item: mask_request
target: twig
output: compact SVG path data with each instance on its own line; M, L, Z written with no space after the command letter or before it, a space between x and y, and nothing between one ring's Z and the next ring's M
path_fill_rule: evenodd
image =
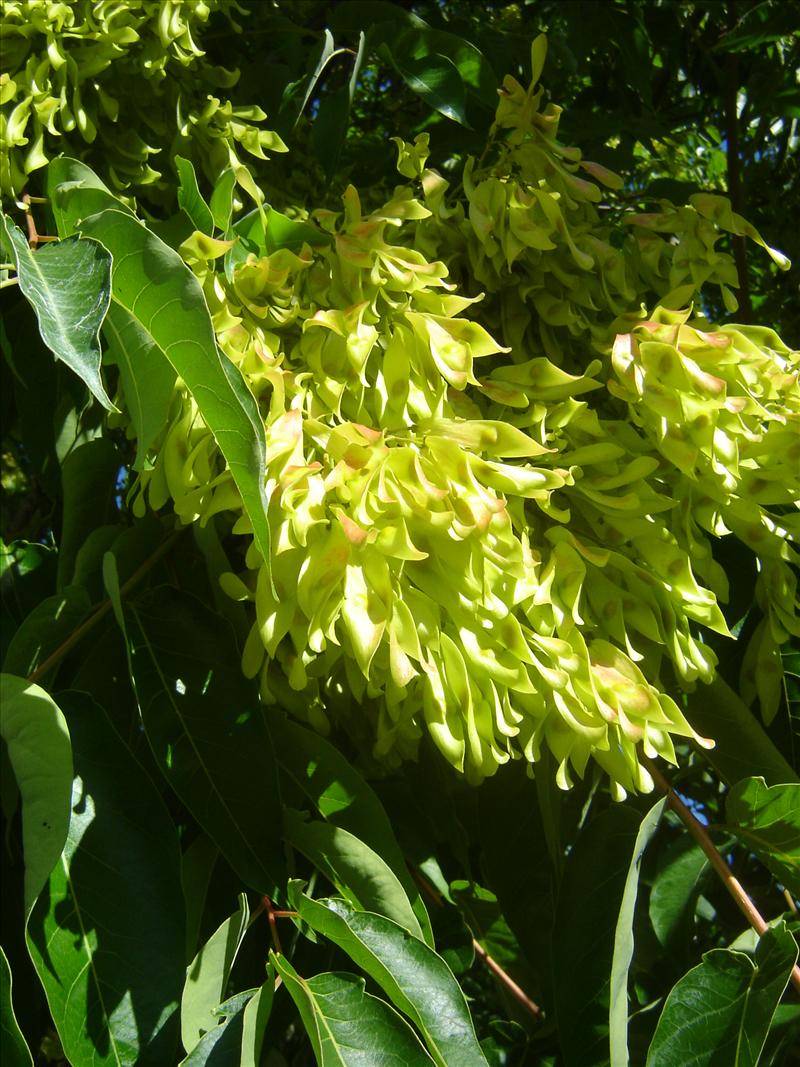
M22 198L22 203L24 207L28 242L31 249L35 250L39 243L57 241L60 239L56 236L39 235L30 209L32 203L45 203L47 198L33 197L26 193Z
M695 839L726 888L750 924L761 937L768 928L766 922L741 884L732 872L712 841L706 829L679 798L666 779L651 760L642 755L642 761L647 768L658 787L666 794L668 805L678 816ZM800 993L800 967L796 966L792 968L791 979L792 983Z
M476 954L499 981L516 1000L537 1019L542 1019L544 1015L543 1009L527 995L524 991L484 948L474 936L471 941ZM418 884L438 906L444 906L444 899L441 893L432 886L416 868L412 866L411 871L413 877Z
M473 946L475 953L479 956L494 975L506 988L535 1018L540 1019L544 1016L540 1006L533 1001L521 988L487 952L479 942L473 937Z
M276 919L277 913L273 907L271 899L265 895L262 900L266 913L270 929L271 938L274 948L277 953L283 954L279 933L278 932Z
M89 617L70 634L68 638L49 655L28 677L28 683L36 683L70 651L111 609L113 603L109 597ZM183 531L179 530L172 534L138 567L127 581L120 587L120 596L125 595L173 545Z

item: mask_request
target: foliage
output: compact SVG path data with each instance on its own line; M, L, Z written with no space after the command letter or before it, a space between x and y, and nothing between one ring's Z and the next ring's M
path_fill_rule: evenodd
M2 796L5 830L1 1048L15 1062L89 1064L226 1064L653 1065L726 1062L784 1063L800 1026L796 1000L800 811L795 744L800 397L798 354L782 339L763 264L790 265L742 214L757 172L787 177L793 43L775 5L755 5L685 4L670 38L663 3L489 5L481 26L471 4L266 4L11 0L4 7L3 127L4 453ZM604 97L588 53L600 10L609 44L639 61L615 65ZM786 73L774 142L762 125L764 69ZM764 913L751 932L717 876L732 864L737 903ZM661 760L672 766L677 795L646 797L664 784ZM713 39L721 70L698 58L697 41ZM544 85L574 101L563 115ZM725 130L727 151L710 150L716 126Z

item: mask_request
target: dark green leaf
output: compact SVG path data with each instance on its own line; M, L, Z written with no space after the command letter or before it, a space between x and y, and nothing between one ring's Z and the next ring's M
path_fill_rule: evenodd
M86 590L75 586L68 586L59 593L42 601L22 623L11 640L3 665L5 673L26 677L33 673L39 666L72 632L83 620L92 608Z
M63 518L58 561L58 584L60 589L72 582L77 554L93 530L115 515L116 478L121 465L121 456L109 438L97 438L81 445L68 455L62 466Z
M205 234L212 235L214 227L214 220L212 212L209 206L205 201L200 192L194 167L190 161L180 156L175 156L174 161L179 180L179 184L177 196L179 205L190 219L195 229Z
M132 605L128 622L132 646L133 674L145 729L157 761L168 782L246 884L260 892L272 895L283 880L283 861L281 804L272 745L259 702L257 686L242 675L235 641L229 625L193 597L164 587L151 591Z
M703 754L723 779L732 784L755 774L764 777L768 785L799 781L797 776L770 739L753 713L718 674L711 683L689 695L687 715L692 725L700 734L714 739L715 747Z
M553 993L563 1060L566 1067L599 1067L609 1061L609 1028L610 978L614 953L616 926L640 826L639 816L633 808L619 804L601 814L582 829L566 861L558 902L553 937Z
M726 811L730 829L750 849L755 852L780 882L796 896L800 898L800 785L791 784L767 786L763 778L748 778L737 783L726 798Z
M702 962L679 981L670 993L662 1011L647 1058L647 1067L685 1067L689 1062L695 1067L753 1067L757 1064L774 1015L798 955L797 944L782 922L760 938L754 961L745 954L724 949L715 949L705 954Z
M418 27L405 29L400 35L388 40L395 61L416 60L437 55L450 60L457 70L464 85L469 87L483 102L494 110L497 100L498 80L488 61L474 44L453 33L428 27Z
M97 241L73 237L46 244L35 252L31 250L22 232L0 212L0 227L5 235L15 261L20 289L35 310L42 338L54 356L68 365L85 383L91 392L107 410L116 410L107 395L100 376L101 353L99 332L111 298L111 258L105 248Z
M345 85L323 96L313 124L311 138L314 153L327 178L331 179L337 168L347 134L351 100L349 86Z
M33 1067L33 1061L30 1051L14 1014L12 998L12 977L10 967L4 951L0 947L0 1060L7 1067Z
M534 965L540 983L546 983L549 972L550 940L555 910L555 882L553 865L548 860L548 837L537 798L545 787L539 787L539 778L548 779L547 767L537 770L536 781L531 781L522 766L513 765L503 768L483 785L479 794L482 865L487 885L496 895L503 915L530 963ZM555 790L554 774L548 777ZM509 810L516 812L513 819L508 817ZM487 952L495 954L487 943Z
M381 986L395 1005L418 1026L435 1061L441 1067L488 1067L476 1038L473 1025L464 995L446 963L424 943L390 920L372 913L357 911L344 901L333 899L315 901L300 895L294 903L301 917L315 930L330 939Z
M662 854L662 864L652 887L649 900L649 915L655 934L662 946L674 948L689 941L694 911L704 878L709 869L708 861L700 848L688 836L680 838Z
M37 604L54 591L57 561L57 553L51 546L19 540L8 545L0 544L0 596L4 610L10 621L17 625L34 610Z
M44 690L12 675L2 674L0 678L0 733L7 747L8 756L22 799L22 825L25 866L24 905L27 914L59 860L69 827L73 769L69 730L61 710Z
M310 979L301 978L284 956L272 954L271 960L283 980L299 1011L313 1048L318 1067L424 1067L433 1063L408 1025L386 1002L366 993L364 980L348 973L322 973Z
M84 694L66 693L59 698L68 720L73 743L75 770L69 831L61 858L32 911L27 930L28 945L68 1059L74 1064L160 1067L171 1062L178 1035L177 1006L184 978L185 938L177 835L166 808L150 779L109 724L102 709Z
M389 48L389 55L409 88L420 96L433 109L464 126L468 125L465 112L466 102L464 84L457 68L452 61L445 56L438 54L427 55L416 57L407 54L397 55Z

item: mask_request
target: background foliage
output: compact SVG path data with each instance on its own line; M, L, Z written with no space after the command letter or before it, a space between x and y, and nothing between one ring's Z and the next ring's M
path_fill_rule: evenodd
M565 106L559 138L626 179L608 212L651 211L664 198L683 206L696 191L721 192L796 262L797 175L798 45L791 6L773 2L431 3L194 3L62 4L31 0L4 9L3 169L4 271L3 357L2 588L4 877L0 1003L4 1063L246 1064L653 1065L696 1063L795 1063L800 1007L788 979L797 956L800 817L797 780L800 653L787 641L774 714L766 724L739 678L742 653L760 619L752 554L721 540L717 559L731 581L727 615L737 638L717 641L717 678L687 698L691 725L718 743L712 752L681 741L671 781L770 925L760 937L749 927L683 820L657 794L612 802L607 781L593 768L566 793L555 787L557 763L545 748L533 780L514 762L478 786L467 784L424 738L416 761L380 771L342 730L330 741L277 706L260 715L257 683L239 669L249 627L246 606L221 592L219 577L241 563L241 548L223 519L177 527L171 503L140 513L129 490L167 419L176 374L194 395L230 466L258 542L262 496L246 446L259 419L254 402L215 345L203 296L190 300L177 247L195 231L239 240L232 248L200 248L234 272L240 252L300 251L304 209L338 210L348 181L358 186L365 212L381 206L398 181L395 138L430 134L431 165L457 185L468 157L484 153L505 73L529 84L533 38L548 32L547 96ZM713 320L773 325L788 344L798 344L797 270L781 274L734 235L739 311L728 313L717 286L702 289L702 309ZM148 265L149 275L113 278L106 250ZM139 441L129 439L113 400L134 408ZM161 276L174 288L155 297L144 282ZM156 317L166 302L181 302L181 316ZM259 230L259 202L270 205L270 225Z

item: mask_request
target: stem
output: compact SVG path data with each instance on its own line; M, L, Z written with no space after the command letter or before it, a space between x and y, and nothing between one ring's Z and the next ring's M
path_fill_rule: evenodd
M544 1015L542 1008L527 995L524 991L484 948L474 936L471 941L476 954L499 981L518 1002L537 1019L542 1019ZM411 872L415 880L438 906L444 906L444 897L424 877L416 868L412 867Z
M265 908L270 929L271 938L274 948L277 953L283 954L280 938L277 927L276 917L276 913L271 900L268 896L263 896L262 901Z
M2 289L14 285L18 284L18 279L16 276L15 278L7 279L1 282L0 283L0 289Z
M658 786L667 796L668 805L678 816L695 839L726 888L750 924L761 937L768 928L766 922L745 890L714 845L706 829L696 818L672 789L668 782L651 760L642 755L642 761ZM791 975L792 983L800 993L800 967L794 965Z
M48 656L28 677L28 683L35 683L63 659L66 654L89 632L93 629L112 608L112 602L109 597L88 618L71 633L69 637ZM129 592L163 555L171 548L183 531L178 530L172 534L135 570L131 576L120 588L120 597Z
M540 1006L533 1001L521 988L486 951L473 936L473 947L476 953L494 975L506 988L535 1018L540 1019L544 1016Z

